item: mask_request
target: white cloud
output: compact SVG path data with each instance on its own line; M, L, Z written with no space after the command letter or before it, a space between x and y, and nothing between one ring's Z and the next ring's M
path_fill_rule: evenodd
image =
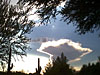
M43 42L40 47L40 48L36 50L38 51L44 53L50 56L50 59L52 59L52 57L55 58L58 56L60 56L62 52L63 52L66 57L71 61L68 62L73 62L81 60L82 57L92 52L93 51L89 48L83 48L81 44L79 43L73 42L72 40L66 39L59 39L61 40L53 41L55 40L51 41Z

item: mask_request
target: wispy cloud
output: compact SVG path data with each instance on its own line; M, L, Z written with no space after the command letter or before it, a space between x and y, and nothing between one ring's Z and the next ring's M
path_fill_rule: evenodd
M55 40L44 42L42 43L39 49L36 50L43 53L44 53L50 56L50 60L51 59L53 58L51 57L56 58L57 56L61 56L59 55L63 52L65 55L70 61L68 62L73 62L81 60L82 57L92 52L93 51L89 48L83 48L81 44L79 43L73 42L72 40L66 39L62 39L55 41Z
M42 43L54 40L52 38L42 37L38 38L34 39L28 41L30 42L37 43Z

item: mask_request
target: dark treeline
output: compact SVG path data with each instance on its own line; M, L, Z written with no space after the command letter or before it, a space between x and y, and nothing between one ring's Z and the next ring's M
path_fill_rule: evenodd
M28 75L30 74L26 74L21 72L11 72L10 75ZM8 75L7 72L0 72L0 75Z
M66 62L68 61L66 57L65 57L63 53L62 52L61 57L57 57L55 60L54 59L52 64L49 63L46 68L45 70L47 71L43 73L45 74L43 75L100 75L100 57L99 57L97 62L95 63L90 63L87 65L83 65L81 69L79 70L81 71L74 71L76 70L72 68L74 67L72 67L68 64Z
M100 57L99 57L97 62L95 63L88 63L88 65L86 65L84 64L80 70L81 71L75 71L75 69L74 68L70 66L71 65L67 63L68 61L66 57L67 56L64 56L63 52L59 58L59 56L55 59L53 60L52 65L50 62L46 65L45 70L45 72L43 72L43 75L100 75ZM42 75L40 73L41 71L40 66L39 62L40 64L40 60L38 63L38 68L36 69L36 73L31 74L33 73L26 74L21 72L11 72L10 75ZM7 73L5 72L0 72L0 75L7 75Z
M90 63L87 65L83 65L83 66L77 75L100 75L100 62L95 63L97 64L92 63L91 65Z

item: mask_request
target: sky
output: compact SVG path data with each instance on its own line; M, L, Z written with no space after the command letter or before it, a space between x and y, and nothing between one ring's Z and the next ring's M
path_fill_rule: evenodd
M75 33L76 28L71 22L68 26L66 22L60 21L60 17L61 18L59 15L55 21L52 20L51 24L44 25L37 27L35 27L31 30L34 30L29 34L27 34L27 37L31 38L32 40L29 44L29 45L32 49L29 51L27 51L27 57L24 57L23 60L21 58L20 60L15 62L16 61L12 60L12 63L13 61L15 66L14 66L13 70L24 70L26 72L35 72L35 70L37 67L37 61L39 57L40 59L40 64L42 67L43 70L49 60L52 60L52 58L56 58L58 56L63 52L66 57L67 57L69 61L68 62L69 64L77 69L81 69L79 68L84 64L88 64L90 62L96 62L98 57L99 55L100 57L100 37L98 37L99 31L92 33L87 33L84 35L79 35L76 31ZM34 19L34 17L32 18L31 16L31 19Z
M69 62L68 62L71 66L75 67L75 69L79 70L83 64L88 64L90 62L96 62L98 57L99 55L100 57L100 38L98 37L99 31L97 32L92 33L88 33L84 35L79 35L79 34L75 32L75 27L71 24L67 25L65 22L59 21L57 18L57 20L46 26L45 25L38 27L34 27L32 32L29 34L27 34L27 37L31 38L32 40L29 44L32 49L29 51L27 51L27 57L23 58L24 62L22 61L21 60L19 64L19 61L15 62L15 68L12 70L24 70L26 72L35 72L35 70L37 67L36 63L37 63L38 58L40 58L40 64L42 67L43 70L44 68L50 59L51 60L52 58L56 58L56 57L61 55L62 51L67 58L68 58ZM17 66L16 68L17 63L18 65L22 65L24 66L20 66L20 68ZM29 64L31 65L26 65Z

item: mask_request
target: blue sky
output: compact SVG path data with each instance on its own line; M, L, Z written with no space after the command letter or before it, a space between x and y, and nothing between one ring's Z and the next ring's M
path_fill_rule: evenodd
M88 33L84 35L79 35L79 34L75 32L75 26L72 25L74 24L69 24L68 26L65 22L61 21L60 22L57 18L57 20L53 22L52 23L47 25L48 26L43 25L45 26L35 27L33 28L33 32L30 32L32 33L27 36L29 37L33 40L39 38L39 39L42 38L50 38L54 40L65 39L69 39L75 42L81 43L83 48L89 48L93 51L92 52L82 57L81 60L71 63L69 63L73 66L80 66L84 64L88 64L87 63L96 61L98 56L100 56L100 45L99 47L100 43L100 38L98 37L99 31L92 33ZM49 56L42 53L36 51L36 49L37 49L41 46L42 42L41 44L39 43L32 43L31 46L33 50L31 53L39 55L46 57L47 57Z

